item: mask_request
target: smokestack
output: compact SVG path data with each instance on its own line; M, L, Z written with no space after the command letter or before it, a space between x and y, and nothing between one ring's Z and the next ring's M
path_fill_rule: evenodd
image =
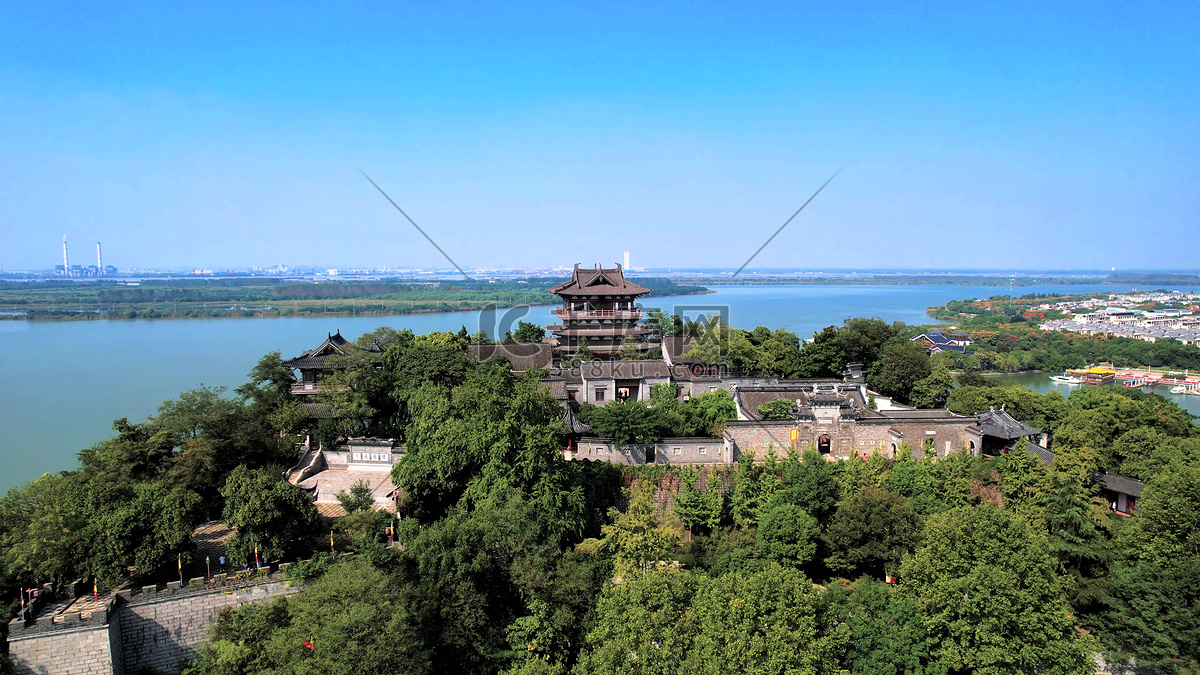
M68 255L68 250L67 241L65 233L63 235L63 260L64 276L69 277L70 275L70 271Z
M97 275L101 277L104 273L104 269L102 261L101 248L101 243L97 241L96 245L97 265Z
M626 271L630 270L630 254L627 250L624 253L624 264L623 266Z

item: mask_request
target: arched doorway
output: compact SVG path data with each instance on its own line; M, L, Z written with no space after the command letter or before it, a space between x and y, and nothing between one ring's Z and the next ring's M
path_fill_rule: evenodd
M831 447L831 438L827 435L821 435L818 440L818 450L820 454L829 454Z

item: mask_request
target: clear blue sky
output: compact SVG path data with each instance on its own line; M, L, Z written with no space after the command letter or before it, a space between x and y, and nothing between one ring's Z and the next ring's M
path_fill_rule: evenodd
M1200 268L1200 12L1193 3L995 3L1004 9L962 11L969 3L828 9L798 5L596 4L597 9L511 3L466 6L326 3L69 3L15 1L0 4L0 260L6 269L47 268L59 260L62 232L73 242L74 262L89 262L100 239L109 264L125 266L232 266L274 264L440 266L443 260L355 170L358 163L463 266L546 266L615 261L628 249L636 266L737 267L840 165L847 168L754 263L764 267Z

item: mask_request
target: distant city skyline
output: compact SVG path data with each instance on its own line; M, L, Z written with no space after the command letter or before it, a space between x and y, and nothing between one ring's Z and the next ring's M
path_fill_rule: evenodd
M104 263L121 268L244 268L256 265L439 268L447 263L358 172L359 165L463 268L534 268L621 261L628 250L634 268L738 268L838 166L846 169L753 263L759 268L1034 269L1200 269L1200 49L1200 8L1179 5L1144 11L1085 3L1023 6L817 9L788 3L760 5L618 4L596 9L486 3L467 9L437 5L305 7L95 5L51 2L9 4L0 15L0 262L5 270L47 269L57 264L62 233L82 251L103 241Z

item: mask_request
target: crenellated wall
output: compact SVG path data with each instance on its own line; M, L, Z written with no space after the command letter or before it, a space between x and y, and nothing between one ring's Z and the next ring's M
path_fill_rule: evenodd
M193 655L206 638L210 627L215 625L221 611L298 592L299 588L290 586L281 577L241 587L214 589L180 589L174 593L162 591L132 595L117 613L125 670L131 675L144 668L163 673L178 673L180 663Z
M101 602L99 608L78 612L56 610L29 622L16 619L9 623L8 654L18 674L107 675L133 675L139 672L178 673L183 660L193 655L207 637L209 628L215 624L222 610L264 601L298 592L300 588L289 585L281 572L249 578L229 578L218 574L210 583L194 578L188 587L174 581L163 588L151 586L123 591Z

